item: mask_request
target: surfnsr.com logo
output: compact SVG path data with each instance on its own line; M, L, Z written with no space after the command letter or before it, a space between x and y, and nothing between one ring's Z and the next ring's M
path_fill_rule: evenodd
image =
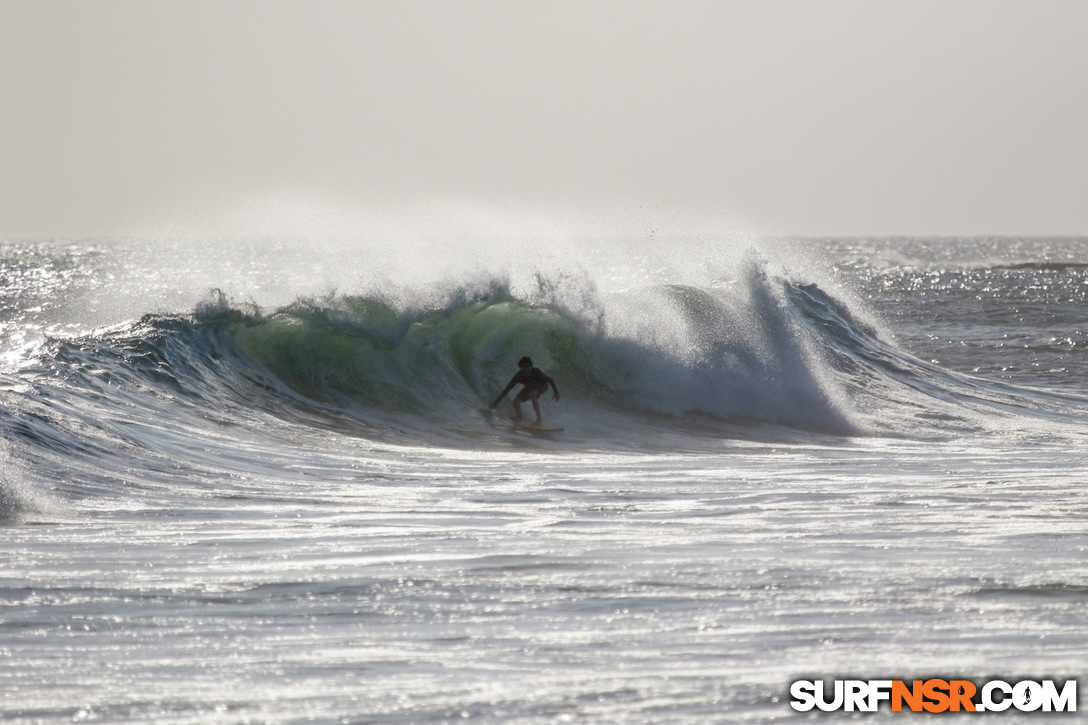
M947 680L934 678L923 680L835 680L829 689L822 680L797 680L790 685L791 708L804 713L815 708L823 711L876 712L882 703L887 702L894 713L903 711L940 713L947 712L1002 712L1011 709L1023 712L1075 712L1077 708L1077 680L1070 679L1060 686L1053 680L1026 680L1010 683L1000 680L991 680L979 686L968 680Z

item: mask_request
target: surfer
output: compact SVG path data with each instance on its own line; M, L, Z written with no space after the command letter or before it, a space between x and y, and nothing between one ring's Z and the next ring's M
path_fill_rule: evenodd
M505 396L512 390L514 386L520 384L524 386L512 402L515 412L514 421L522 420L521 404L527 400L531 402L536 418L534 425L542 425L541 412L538 397L545 393L550 385L554 392L553 399L557 402L561 397L553 379L538 368L534 367L530 358L527 356L520 359L518 363L519 369L499 396L490 404L490 408L495 409Z

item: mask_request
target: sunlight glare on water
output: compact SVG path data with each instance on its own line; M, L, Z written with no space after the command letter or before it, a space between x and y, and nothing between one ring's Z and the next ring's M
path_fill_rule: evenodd
M974 270L963 285L929 275L842 264L837 284L857 286L840 300L830 282L791 278L769 262L736 277L764 295L678 285L656 297L674 340L705 319L720 327L682 352L588 324L558 303L583 300L584 286L562 288L549 304L472 297L442 309L398 317L398 309L340 298L259 313L230 303L201 314L172 313L56 337L28 352L21 342L76 311L92 291L90 272L113 266L109 251L78 258L61 246L35 263L7 256L5 264L90 265L59 280L43 306L22 288L6 297L5 345L16 354L4 372L0 610L0 712L8 722L145 721L186 723L500 721L656 722L769 721L792 717L788 684L799 678L948 676L1079 677L1087 644L1084 516L1085 402L1075 385L1024 387L1040 347L1013 356L1014 373L972 374L1000 328L1016 327L1019 312L969 327L973 290L1010 278ZM566 431L553 439L533 437L482 413L525 344L537 344L564 395L544 411ZM435 374L425 386L400 386L405 363L425 354ZM1073 346L1044 353L1061 357L1057 381L1085 372ZM928 363L948 335L963 341L945 367ZM697 391L675 410L663 407L674 385ZM1074 311L1049 307L1053 329L1070 327ZM1024 284L1024 296L1057 294L1047 285ZM908 264L959 269L954 262L922 259ZM881 314L897 340L867 322ZM1075 266L1061 284L1079 284ZM876 310L849 307L862 297Z

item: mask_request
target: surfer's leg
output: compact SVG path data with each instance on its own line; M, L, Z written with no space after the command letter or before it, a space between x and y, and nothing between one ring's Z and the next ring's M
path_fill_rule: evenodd
M535 424L540 425L542 422L541 411L538 399L539 397L539 393L534 393L530 398L533 409L536 416Z
M513 400L513 405L515 413L514 420L518 421L522 420L521 404L530 397L529 396L524 388ZM534 407L536 404L534 399L534 401Z

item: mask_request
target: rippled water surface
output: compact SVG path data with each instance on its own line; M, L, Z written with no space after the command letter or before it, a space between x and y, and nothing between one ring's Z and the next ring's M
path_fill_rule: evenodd
M9 722L755 722L791 718L789 683L798 678L952 676L975 680L1081 676L1088 657L1088 555L1083 297L1088 286L1088 246L1081 240L821 240L818 271L780 247L725 262L706 281L653 279L636 289L588 267L579 283L452 282L423 302L362 288L298 300L307 277L292 265L281 299L270 302L277 256L225 255L221 297L164 282L184 245L162 256L136 243L7 244L4 256L0 511L0 715ZM506 381L523 349L556 378L564 397L544 410L565 432L550 438L524 435L480 411ZM139 295L116 294L138 277Z

